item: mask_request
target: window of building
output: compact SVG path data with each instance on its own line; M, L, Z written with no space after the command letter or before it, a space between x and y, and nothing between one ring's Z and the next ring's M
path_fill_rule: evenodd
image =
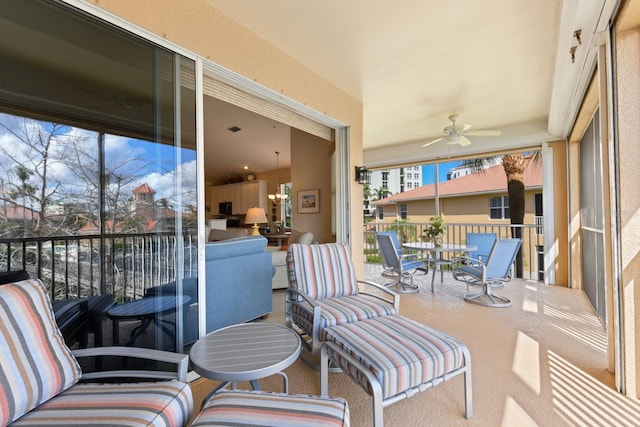
M384 208L381 206L377 209L378 213L378 219L383 220L384 218Z
M509 219L509 201L508 196L499 196L490 198L489 215L491 219Z
M405 203L401 203L400 206L400 218L404 220L405 219L407 219L407 204Z
M539 227L536 227L536 234L541 235L543 234L543 200L542 193L534 193L535 209L535 224Z

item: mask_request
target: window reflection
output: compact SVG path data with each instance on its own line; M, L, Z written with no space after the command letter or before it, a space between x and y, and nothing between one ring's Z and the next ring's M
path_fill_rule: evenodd
M61 3L7 0L0 3L0 24L4 36L0 38L0 56L3 65L0 109L0 271L24 269L45 283L55 301L109 294L117 305L148 298L163 319L176 324L172 328L150 329L129 345L181 350L184 344L197 339L196 216L195 66L194 62ZM106 329L111 325L124 328L122 336L128 336L135 319L124 322L101 322ZM170 310L161 308L159 296L170 296L174 304ZM117 335L109 330L107 342ZM184 337L185 329L194 336Z

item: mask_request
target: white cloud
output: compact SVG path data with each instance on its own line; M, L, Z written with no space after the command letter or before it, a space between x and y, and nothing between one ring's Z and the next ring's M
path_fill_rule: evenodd
M178 166L177 170L167 172L163 174L155 172L149 174L136 181L133 188L145 183L156 191L155 200L167 199L174 208L179 210L189 205L196 206L196 171L197 165L195 159ZM178 188L177 176L180 176L180 188Z
M133 178L122 190L127 198L132 195L131 191L140 184L147 183L157 192L155 200L166 199L177 209L196 204L196 160L188 161L175 167L174 147L145 141L139 141L115 135L105 135L105 163L108 170L123 178L125 182ZM87 192L87 183L78 178L78 170L96 177L89 177L93 183L97 184L99 178L97 132L66 126L52 141L49 151L53 158L65 159L69 162L51 160L48 164L47 179L51 189L55 188L61 199L68 194L81 194ZM15 181L15 177L8 176L15 168L16 162L24 164L28 169L35 170L42 167L42 156L32 150L17 137L0 125L0 178L8 182ZM26 130L31 135L30 140L38 141L36 134L46 135L48 124L41 122L0 113L0 124L19 131ZM82 165L74 165L73 160L77 155ZM177 189L177 175L181 180L181 188ZM35 186L39 184L35 176L31 178ZM78 156L78 147L81 151ZM73 145L72 140L78 145Z

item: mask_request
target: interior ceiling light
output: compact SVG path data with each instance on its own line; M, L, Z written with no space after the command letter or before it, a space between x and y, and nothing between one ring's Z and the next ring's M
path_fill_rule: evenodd
M278 180L278 184L276 187L276 191L272 194L268 194L268 198L274 205L278 205L284 202L288 197L288 195L284 193L280 193L280 189L279 178ZM275 155L276 153L276 171L278 174L279 166L279 156L280 152L276 150Z

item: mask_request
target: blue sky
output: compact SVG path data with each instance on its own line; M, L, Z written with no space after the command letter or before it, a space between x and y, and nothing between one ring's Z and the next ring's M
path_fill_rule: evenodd
M434 184L434 174L435 164L422 165L422 185ZM450 169L461 164L461 161L453 161L451 162L445 162L439 163L438 169L439 175L439 182L446 181L446 175Z

